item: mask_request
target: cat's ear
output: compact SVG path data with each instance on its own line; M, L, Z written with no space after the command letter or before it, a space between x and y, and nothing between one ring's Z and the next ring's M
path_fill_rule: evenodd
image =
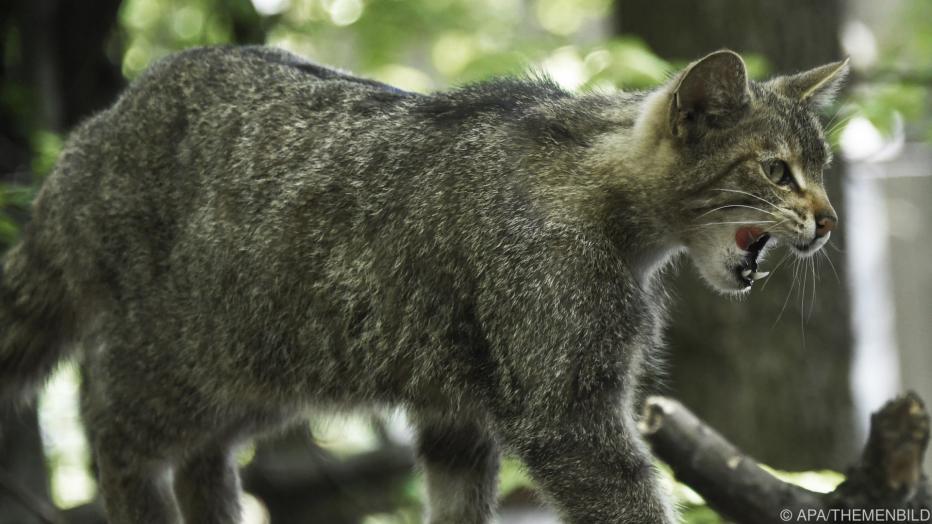
M817 109L822 109L831 104L849 71L849 59L823 65L810 70L793 75L776 78L772 81L776 91L788 97L802 101Z
M674 82L669 119L671 130L675 136L684 136L694 129L704 126L721 128L732 124L747 110L751 98L745 64L741 57L732 51L723 50L712 53L688 66Z

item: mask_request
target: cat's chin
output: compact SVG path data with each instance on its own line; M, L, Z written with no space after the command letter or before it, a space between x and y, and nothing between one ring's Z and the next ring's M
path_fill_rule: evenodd
M702 277L712 289L724 295L735 296L746 295L752 288L754 283L767 277L770 273L759 268L758 263L762 261L764 252L775 243L768 234L744 251L729 243L724 243L716 245L706 245L701 247L690 249L690 258Z
M737 268L720 267L713 271L704 270L700 266L699 272L703 279L709 286L713 290L723 295L730 296L743 296L748 294L752 290L752 285L748 284L741 278Z
M821 237L818 237L812 240L807 244L796 243L790 244L791 248L798 258L807 258L814 255L828 243L831 233L828 233Z

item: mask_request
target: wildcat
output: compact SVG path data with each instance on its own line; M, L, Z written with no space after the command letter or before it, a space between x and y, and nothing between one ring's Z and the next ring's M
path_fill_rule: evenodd
M218 47L190 50L160 61L135 81L113 106L76 129L35 201L32 220L5 259L0 298L0 396L22 400L75 348L87 371L81 402L107 513L113 523L237 522L239 485L231 448L246 438L293 422L315 408L394 405L406 408L417 431L416 453L426 475L430 523L488 523L494 511L499 451L515 453L566 523L670 523L676 521L634 422L639 377L657 357L664 299L662 270L677 253L686 252L712 287L726 294L746 293L765 273L757 270L760 256L779 241L804 257L824 246L837 219L822 187L822 171L831 156L815 112L829 102L848 67L841 62L765 82L749 81L742 58L729 50L709 54L652 91L570 94L545 79L500 79L433 94L416 94L319 66L275 49Z

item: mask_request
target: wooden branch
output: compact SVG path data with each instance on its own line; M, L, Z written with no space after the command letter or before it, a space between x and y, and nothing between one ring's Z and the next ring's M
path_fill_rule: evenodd
M872 417L870 435L861 458L847 473L847 480L830 494L819 494L780 480L760 467L754 460L736 448L677 401L662 397L647 398L641 430L659 458L669 464L677 478L702 495L711 507L738 523L761 524L796 522L801 511L812 511L898 509L928 512L932 507L929 486L922 469L922 461L929 438L929 416L917 394L910 393L890 401Z
M829 507L871 507L925 509L932 508L932 499L927 478L922 469L924 455L930 439L930 417L918 395L911 392L888 403L871 417L871 428L867 443L859 461L849 469L844 483L825 498Z
M340 459L321 449L309 441L304 444L314 452L294 453L295 450L273 448L257 454L255 460L241 472L244 488L264 502L272 522L326 522L332 524L358 523L366 514L396 510L401 489L414 467L414 455L409 447L396 444L385 445L375 450Z
M801 508L819 506L819 500L816 494L794 485L783 482L764 470L752 459L741 452L676 400L660 397L649 397L645 405L645 415L641 425L642 432L651 444L656 455L670 465L679 480L701 494L712 507L738 522L757 524L782 523L779 512L788 508L795 513Z
M393 444L387 446L341 459L326 455L317 460L307 459L290 462L264 463L255 462L242 471L243 484L245 489L258 495L278 493L300 493L310 498L315 492L352 489L358 486L378 484L405 476L414 471L414 458L412 450L406 446Z

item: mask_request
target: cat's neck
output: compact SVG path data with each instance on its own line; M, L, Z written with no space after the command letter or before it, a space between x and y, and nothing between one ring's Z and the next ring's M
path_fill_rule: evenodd
M542 182L539 193L547 199L547 207L556 214L578 220L601 232L643 288L647 288L655 277L683 247L673 234L672 210L677 204L677 188L671 187L669 174L675 167L677 160L671 145L657 129L665 123L657 115L663 113L667 99L665 92L657 91L647 94L622 93L601 99L605 120L613 123L590 137L592 141L580 144L551 162L538 179Z

